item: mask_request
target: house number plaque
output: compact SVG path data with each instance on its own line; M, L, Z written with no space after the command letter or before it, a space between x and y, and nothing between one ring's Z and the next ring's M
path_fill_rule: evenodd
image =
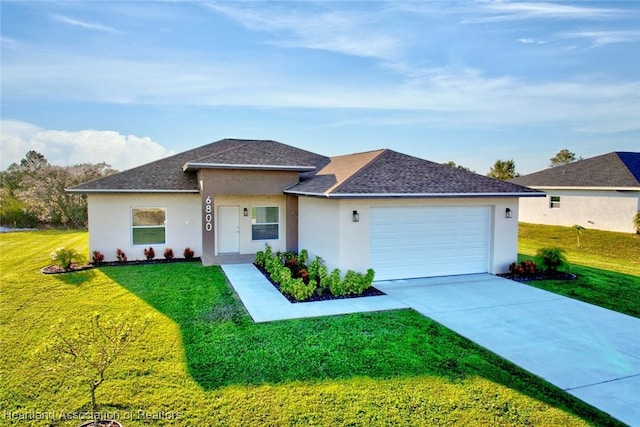
M213 220L212 201L211 196L208 196L205 201L205 229L207 232L212 231L213 224Z

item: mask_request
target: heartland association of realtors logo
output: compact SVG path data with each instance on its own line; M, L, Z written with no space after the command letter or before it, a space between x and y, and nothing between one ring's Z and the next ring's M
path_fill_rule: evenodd
M156 411L157 412L141 410L131 411L97 412L99 413L58 410L46 411L33 410L15 411L3 410L3 420L26 421L37 421L41 420L58 421L67 420L90 421L95 419L102 420L114 420L118 421L123 420L181 420L183 416L181 412Z

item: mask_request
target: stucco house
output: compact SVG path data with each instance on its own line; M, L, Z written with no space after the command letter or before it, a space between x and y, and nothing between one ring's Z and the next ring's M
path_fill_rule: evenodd
M561 166L551 168L515 178L511 182L546 192L546 198L520 199L519 221L541 224L565 226L581 225L586 228L632 233L636 231L632 220L640 210L640 152L613 152Z
M334 157L328 157L273 141L226 139L68 189L88 196L90 251L101 251L107 260L113 260L118 247L131 259L143 259L143 249L152 245L159 257L168 246L180 257L185 247L192 247L205 265L222 263L233 254L254 254L268 244L278 251L308 249L310 256L321 255L330 269L363 271L370 267L375 268L377 280L487 272L498 273L506 271L517 255L518 200L522 197L545 196L541 192L512 183L492 179L386 149Z

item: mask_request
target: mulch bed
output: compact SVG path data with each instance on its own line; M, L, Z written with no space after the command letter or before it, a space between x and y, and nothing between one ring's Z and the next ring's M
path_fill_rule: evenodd
M47 274L60 274L71 273L91 269L97 267L122 266L135 265L145 265L162 264L186 262L193 262L200 261L200 257L195 257L190 259L183 258L165 259L143 260L135 260L123 262L118 261L104 262L97 264L86 264L84 265L72 264L68 270L63 269L57 265L50 265L41 269L42 273Z
M319 301L328 301L333 300L357 298L371 296L377 296L386 295L385 293L371 286L359 295L353 295L335 296L327 289L324 290L322 295L319 296L315 293L309 298L303 301L297 301L291 296L280 291L280 286L272 280L269 274L265 269L254 264L254 265L281 294L291 303L299 303Z
M562 272L554 272L552 273L540 273L534 276L522 276L514 275L509 273L503 274L498 274L498 276L519 282L527 282L539 280L572 280L576 279L576 275L570 273Z

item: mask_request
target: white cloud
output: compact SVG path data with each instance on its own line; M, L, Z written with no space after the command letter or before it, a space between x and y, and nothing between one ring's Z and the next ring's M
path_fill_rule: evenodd
M287 4L283 7L265 7L263 3L256 7L249 3L220 3L206 2L205 5L212 10L237 21L249 29L270 32L274 38L269 44L290 48L300 48L321 50L356 56L383 59L395 58L403 48L403 42L391 32L385 22L385 12L375 10L352 12L345 10L320 9L314 10L295 10L291 4ZM372 32L372 27L377 30Z
M636 42L640 41L640 31L629 30L627 31L621 30L623 31L585 31L571 32L563 34L563 37L573 39L587 39L592 41L592 47L598 47L610 44Z
M483 16L466 19L464 22L469 23L486 23L540 18L545 19L598 19L615 13L610 9L580 6L545 2L511 2L499 0L479 3L477 11L481 13L487 13L489 16Z
M116 169L123 170L165 157L174 153L147 137L139 137L135 135L123 135L115 131L84 130L78 131L50 130L41 128L33 124L17 120L0 119L0 144L1 150L0 167L3 171L13 162L19 163L29 150L35 150L44 155L50 163L58 165L71 165L81 163L95 163L106 162Z
M111 27L100 24L92 23L76 19L61 15L53 15L52 18L56 21L70 25L94 31L106 32L110 32L114 33L119 31Z

